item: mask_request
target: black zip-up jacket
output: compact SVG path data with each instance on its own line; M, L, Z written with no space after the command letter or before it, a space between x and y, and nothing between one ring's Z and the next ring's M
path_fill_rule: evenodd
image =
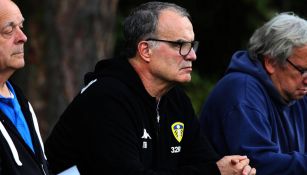
M35 153L35 155L33 152L25 142L14 125L8 117L0 110L0 175L48 175L48 171L43 145L39 131L37 119L33 110L29 102L24 96L19 88L13 84L12 84L19 103L30 131L31 136Z
M86 85L68 107L54 128L46 143L46 153L52 170L57 173L76 164L82 175L92 174L125 175L192 175L219 174L216 162L219 158L201 133L198 121L195 115L189 99L180 88L175 87L162 97L159 103L148 94L137 74L127 60L123 59L102 60L97 64L94 73L88 73L85 78Z

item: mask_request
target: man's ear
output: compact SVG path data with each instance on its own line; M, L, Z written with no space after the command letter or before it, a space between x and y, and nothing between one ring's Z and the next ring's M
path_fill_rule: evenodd
M263 60L264 60L263 64L265 69L268 73L269 74L273 74L275 71L277 65L275 60L270 58L269 56L264 56Z
M142 41L138 43L138 51L141 58L142 59L146 62L150 62L151 54L151 50L149 46L148 42L144 41Z

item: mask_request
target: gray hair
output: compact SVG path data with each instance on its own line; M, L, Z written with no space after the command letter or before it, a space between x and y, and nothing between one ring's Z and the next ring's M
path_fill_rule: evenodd
M268 55L271 59L275 59L277 63L281 65L285 63L286 59L293 54L293 48L305 46L307 43L307 20L303 19L291 12L286 12L278 14L273 18L255 31L251 38L250 38L248 46L248 50L250 57L254 60L263 58L263 56Z
M159 15L162 10L173 10L179 14L190 19L191 20L190 16L187 10L177 5L172 3L162 2L153 1L153 2L144 3L132 10L130 14L124 21L123 27L123 31L125 42L125 51L126 57L131 58L135 56L137 50L137 46L138 42L147 38L155 36Z

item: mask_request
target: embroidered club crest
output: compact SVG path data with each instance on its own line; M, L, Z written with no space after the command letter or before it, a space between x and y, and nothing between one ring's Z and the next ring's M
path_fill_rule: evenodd
M178 142L182 142L181 141L183 137L184 129L184 124L180 122L174 122L176 123L172 124L171 128L174 136Z

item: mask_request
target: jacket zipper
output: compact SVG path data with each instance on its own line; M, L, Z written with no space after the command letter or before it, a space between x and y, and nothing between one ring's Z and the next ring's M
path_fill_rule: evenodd
M44 174L45 175L47 175L44 169L44 165L42 164L41 163L42 170Z
M158 139L160 128L160 121L159 106L161 98L159 99L158 99L156 107L156 116L157 114L156 119L157 133L157 137Z

